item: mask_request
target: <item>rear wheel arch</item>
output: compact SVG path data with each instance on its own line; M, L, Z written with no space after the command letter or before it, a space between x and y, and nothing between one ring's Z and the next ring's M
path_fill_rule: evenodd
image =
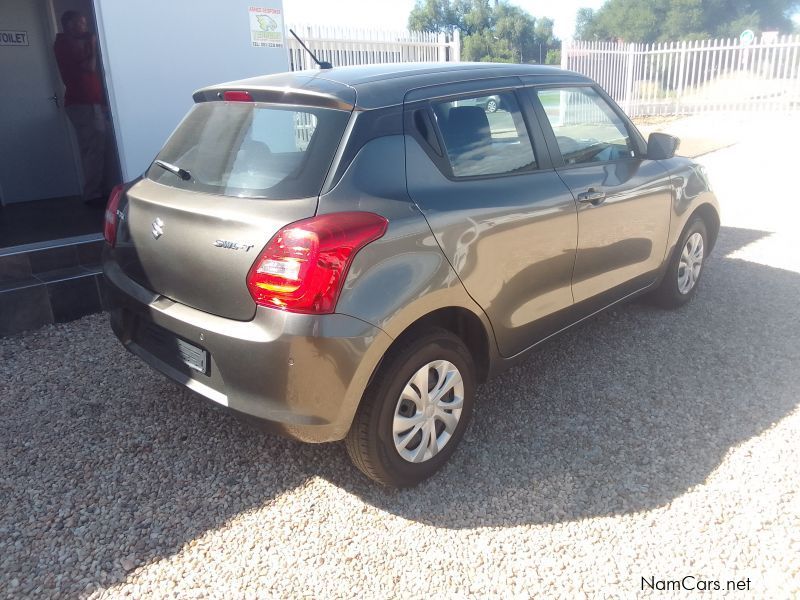
M471 354L476 369L475 378L478 383L485 382L489 377L491 359L490 352L490 340L489 333L481 320L474 312L462 307L451 306L435 310L421 317L406 327L394 340L384 354L384 358L395 348L406 343L410 338L423 335L434 328L442 328L459 337ZM383 358L374 368L370 383L382 366Z

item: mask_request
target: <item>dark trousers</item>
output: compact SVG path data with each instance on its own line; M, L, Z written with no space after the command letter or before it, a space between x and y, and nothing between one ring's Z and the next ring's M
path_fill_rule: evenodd
M83 176L83 195L85 199L90 200L102 197L104 193L104 181L108 127L108 122L105 108L99 105L72 105L64 107L74 128L80 150Z

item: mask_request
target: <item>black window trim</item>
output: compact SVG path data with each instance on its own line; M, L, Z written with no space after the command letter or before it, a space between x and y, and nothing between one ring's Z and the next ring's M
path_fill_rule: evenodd
M520 93L522 84L472 90L453 94L443 94L406 103L404 109L406 114L404 121L406 132L412 132L412 136L421 146L443 175L449 180L455 182L476 181L510 177L518 177L552 170L553 166L546 142L545 137L538 120L532 119L533 115L528 109L525 98ZM514 95L534 155L535 167L513 172L466 176L455 176L433 108L433 104L499 94L510 93ZM441 156L436 153L418 131L414 123L414 113L418 110L424 110L428 113L429 121L433 126L437 141L443 152Z
M337 149L333 156L331 164L328 169L326 177L319 195L323 195L331 191L339 182L357 155L366 144L380 137L396 135L402 135L404 114L402 105L392 105L386 107L364 110L355 110L351 112L349 120Z
M597 83L581 82L571 82L567 83L529 84L524 87L526 100L530 102L543 130L554 167L561 170L586 167L592 165L598 165L613 164L632 161L641 161L646 159L646 144L638 130L613 99ZM562 89L564 88L591 88L604 100L612 111L622 122L633 145L634 156L605 161L597 161L572 164L565 164L551 124L544 108L536 92L542 89Z

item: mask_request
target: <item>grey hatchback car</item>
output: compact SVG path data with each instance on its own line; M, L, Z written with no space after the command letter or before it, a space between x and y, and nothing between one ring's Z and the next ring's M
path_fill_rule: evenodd
M647 141L601 88L581 75L543 66L453 63L376 65L278 74L207 87L194 94L195 104L142 177L113 191L106 210L104 268L112 302L111 325L124 346L157 370L199 394L284 435L307 442L345 441L352 460L368 477L388 486L413 486L439 469L457 448L473 411L476 387L549 338L611 305L646 292L664 307L678 307L692 298L720 227L719 209L702 167L675 154L677 139L654 133Z

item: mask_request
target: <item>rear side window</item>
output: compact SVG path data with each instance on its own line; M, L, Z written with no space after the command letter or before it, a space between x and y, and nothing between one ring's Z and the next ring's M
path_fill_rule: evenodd
M350 112L338 110L245 102L204 102L194 106L158 155L158 159L189 172L190 177L185 180L155 164L147 171L147 177L162 184L195 191L231 196L276 199L284 199L314 196L318 194L343 134Z
M564 161L568 165L617 160L634 156L632 143L625 125L605 100L593 89L588 87L559 88L541 89L536 92L551 125Z
M433 107L439 129L441 133L454 176L463 177L498 175L531 170L536 168L536 162L531 142L515 96L511 91L496 94L477 96L435 103Z

